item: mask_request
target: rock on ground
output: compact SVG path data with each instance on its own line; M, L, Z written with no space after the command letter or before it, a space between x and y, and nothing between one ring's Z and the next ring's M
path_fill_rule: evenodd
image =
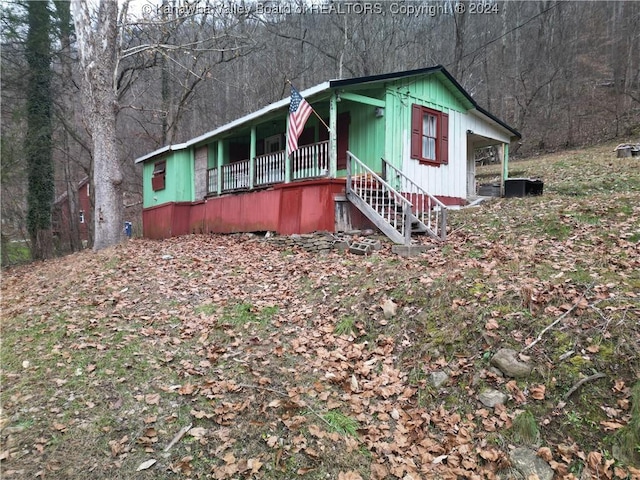
M490 408L492 408L498 405L504 404L508 398L506 394L497 390L490 389L482 392L478 395L478 400L484 405Z
M554 471L547 462L537 456L535 452L527 448L520 447L510 452L510 459L514 468L521 472L525 479L527 479L536 474L539 480L553 480Z
M491 364L496 367L506 375L513 378L527 377L532 371L532 366L527 363L520 361L517 356L517 352L514 350L505 348L500 350L491 358Z

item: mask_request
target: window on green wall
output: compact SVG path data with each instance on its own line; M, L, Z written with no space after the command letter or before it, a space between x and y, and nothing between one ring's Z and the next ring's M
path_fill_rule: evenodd
M152 189L155 191L161 190L165 188L166 165L166 161L162 160L162 161L155 162L152 177Z
M420 105L412 104L411 147L411 158L417 160L423 164L437 166L448 163L448 114Z

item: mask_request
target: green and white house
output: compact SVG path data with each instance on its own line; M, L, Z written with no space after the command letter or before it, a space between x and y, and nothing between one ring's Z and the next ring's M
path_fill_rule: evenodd
M145 237L158 238L194 232L274 231L285 234L324 230L333 231L374 225L397 243L409 243L412 231L445 238L447 206L463 205L476 194L474 149L495 144L501 157L503 186L508 174L509 143L521 136L518 132L479 106L443 66L428 68L326 82L300 92L324 121L311 114L299 139L299 149L287 156L285 151L290 98L284 99L184 143L166 146L137 159L143 166L144 196L143 226Z

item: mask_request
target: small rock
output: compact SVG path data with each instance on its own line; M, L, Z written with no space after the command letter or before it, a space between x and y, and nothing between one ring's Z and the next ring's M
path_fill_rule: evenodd
M532 372L532 366L526 363L520 361L517 357L517 352L513 349L501 349L491 358L491 364L496 367L507 376L515 378L526 377Z
M164 255L160 258L162 258L162 260L170 260L174 258L172 255L170 255L166 254L168 255Z
M340 252L343 252L349 249L349 244L346 240L344 241L336 241L334 245L334 248Z
M554 472L548 463L536 455L536 452L527 448L520 447L510 452L510 459L514 468L518 470L526 479L536 476L540 480L553 480Z
M449 377L445 372L441 371L436 371L431 373L431 381L434 386L434 387L439 388L449 380Z
M490 408L493 408L497 405L501 405L505 403L508 398L506 394L497 390L488 389L482 392L478 395L478 400L484 405Z

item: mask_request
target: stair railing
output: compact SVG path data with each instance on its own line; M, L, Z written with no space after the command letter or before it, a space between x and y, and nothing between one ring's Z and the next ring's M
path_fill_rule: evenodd
M413 203L405 197L349 151L347 151L347 168L346 191L347 197L384 233L394 242L407 245L411 244L411 231L413 215ZM401 211L402 215L398 215Z
M386 181L392 183L402 194L406 198L411 202L414 208L413 215L427 227L427 234L444 241L446 238L447 208L442 202L418 185L398 169L389 163L384 159L382 159L383 170Z

